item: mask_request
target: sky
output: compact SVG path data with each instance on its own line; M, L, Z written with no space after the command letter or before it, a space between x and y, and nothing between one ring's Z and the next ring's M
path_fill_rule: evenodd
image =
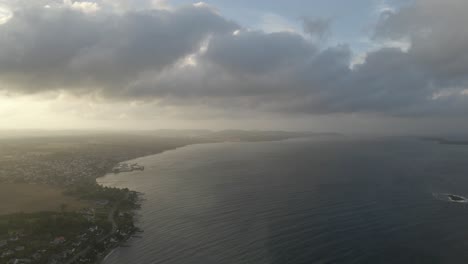
M353 1L331 0L209 0L202 2L183 0L0 0L0 119L0 129L155 129L167 128L184 129L200 128L219 129L269 129L347 132L352 133L419 133L468 132L468 37L467 18L468 0L359 0Z

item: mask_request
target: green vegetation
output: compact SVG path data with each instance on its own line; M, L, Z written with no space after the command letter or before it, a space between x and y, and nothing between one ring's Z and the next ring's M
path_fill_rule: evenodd
M64 195L63 188L59 187L42 184L12 183L0 183L0 215L10 214L22 212L27 213L31 213L43 211L55 211L59 212L63 210L68 211L76 211L90 206L90 202L70 196ZM64 208L63 205L67 205Z
M41 212L39 213L26 214L22 213L9 215L0 217L0 237L5 244L2 248L3 254L0 259L0 263L6 263L11 259L29 259L34 261L34 263L46 263L51 257L65 252L77 250L84 239L80 238L80 235L84 234L88 236L87 230L93 226L97 226L103 229L109 229L107 221L97 221L94 223L89 221L81 214L73 212L65 212L61 213L51 212ZM5 254L5 252L10 252L10 254Z
M83 200L107 200L111 202L115 202L124 198L129 191L128 189L123 189L108 187L104 187L95 183L83 182L82 183L78 183L74 185L68 186L64 194L76 197Z
M78 196L83 199L89 199L95 202L95 206L75 212L67 212L68 205L65 203L61 204L61 212L18 213L0 216L0 245L3 252L0 256L0 263L7 263L13 259L24 259L34 261L33 263L48 263L53 260L57 263L93 263L106 251L114 247L121 241L125 240L137 231L134 222L132 210L137 207L138 197L137 193L124 189L103 187L96 184L83 183L68 189L68 194Z

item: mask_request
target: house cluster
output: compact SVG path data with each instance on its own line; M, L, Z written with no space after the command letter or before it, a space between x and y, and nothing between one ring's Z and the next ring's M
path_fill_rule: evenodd
M89 222L95 222L96 217L96 213L94 208L85 208L81 210L80 211L81 215Z
M16 182L37 183L66 186L81 182L85 180L94 179L109 171L112 166L121 160L128 160L142 154L140 150L129 151L125 149L114 151L110 149L104 150L87 149L65 151L58 154L14 153L6 158L0 158L0 182ZM97 240L107 249L114 247L124 237L129 238L135 229L132 222L118 227L122 229L110 235L106 234L104 227L99 225L100 221L95 218L102 218L101 209L109 209L110 200L103 199L96 201L94 208L81 210L79 214L88 221L87 229L72 232L73 235L60 231L64 236L55 236L50 233L46 233L39 235L25 235L19 232L9 234L7 239L0 238L0 263L36 263L46 260L51 264L61 264ZM136 164L127 164L129 170L144 170L143 166ZM91 263L90 256L84 256L78 260L83 263ZM120 218L124 216L123 212L119 214ZM36 243L28 243L30 239ZM99 213L96 216L96 209ZM103 217L107 219L107 214Z
M28 254L26 249L28 237L22 232L10 232L8 239L0 239L0 263L5 263L9 264L13 263L17 264L28 263L35 263L38 261L46 259L51 264L58 264L62 263L87 246L88 242L100 237L104 236L104 229L96 225L92 225L74 238L68 239L63 236L57 236L51 239L50 241L43 244L43 249L36 250L33 254L27 257L23 257ZM94 208L88 208L81 211L81 215L86 218L90 222L95 222L96 213ZM58 248L60 249L60 253L56 253Z
M59 157L55 156L51 156L21 155L17 156L15 159L1 160L0 165L0 182L19 182L36 183L56 185L71 185L83 179L93 179L101 175L106 172L106 168L110 167L112 163L94 155L89 155L89 153L71 153L64 154Z
M137 163L127 164L129 163L120 163L111 170L115 173L127 172L138 171L142 171L144 170L144 166L140 165Z
M20 238L24 236L24 232L11 232L9 235L8 239L4 239L0 240L0 248L1 252L0 257L2 259L6 258L15 254L15 252L20 252L25 250L25 246L21 245L20 240Z
M22 245L16 245L22 241L23 234L17 234L11 237L7 240L0 240L0 249L3 250L0 256L0 260L4 262L4 263L13 264L33 263L42 259L47 253L49 249L42 249L38 250L33 254L29 257L25 258L19 258L14 256L19 255L25 255L21 252L25 251L26 247ZM62 244L67 240L63 237L55 237L50 243L53 247Z
M12 259L8 261L8 264L22 264L33 263L31 259L25 258L21 259L15 258L17 259Z

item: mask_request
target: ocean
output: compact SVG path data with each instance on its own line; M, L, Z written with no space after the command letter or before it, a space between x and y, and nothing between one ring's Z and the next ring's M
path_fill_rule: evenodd
M298 139L274 142L220 143L192 145L135 160L145 166L145 171L107 175L97 181L108 186L126 187L142 193L142 208L138 212L138 226L144 230L141 236L128 241L128 247L117 248L105 259L104 264L201 263L205 264L276 263L298 264L321 263L468 263L468 204L450 202L446 194L468 196L468 146L444 145L412 138L364 138L330 137L326 138Z

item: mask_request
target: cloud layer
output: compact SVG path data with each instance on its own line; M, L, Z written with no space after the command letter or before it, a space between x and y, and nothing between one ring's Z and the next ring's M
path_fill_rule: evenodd
M216 9L205 4L168 8L164 1L144 2L139 8L125 9L125 1L104 1L92 2L66 1L62 3L46 1L39 1L34 4L18 1L11 5L12 16L0 25L0 89L13 93L40 93L54 91L63 91L76 95L94 96L112 101L139 101L184 107L202 106L233 111L264 112L309 115L339 113L368 113L391 116L463 116L468 114L468 29L466 25L468 18L463 12L468 9L468 2L461 0L417 0L395 11L384 11L373 34L374 41L385 42L400 41L409 43L410 49L383 48L368 52L363 63L350 67L353 53L346 44L324 47L315 41L328 32L330 20L304 20L304 32L283 32L269 33L247 29L219 14Z

